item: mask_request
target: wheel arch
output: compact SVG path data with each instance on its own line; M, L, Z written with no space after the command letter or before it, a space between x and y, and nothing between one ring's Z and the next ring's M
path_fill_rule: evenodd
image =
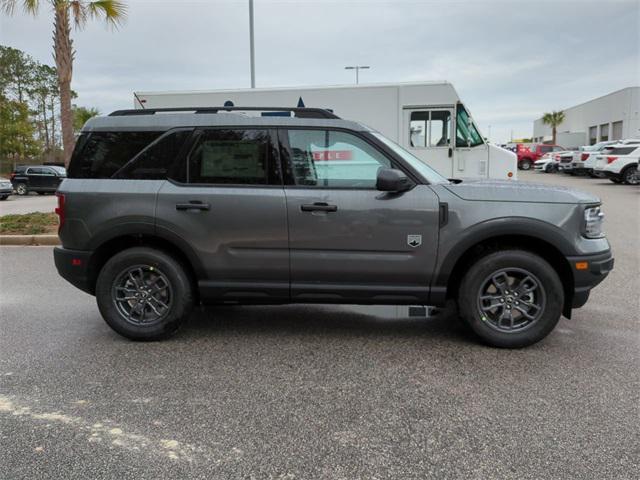
M198 295L197 280L203 277L203 267L189 246L180 238L169 238L156 234L135 234L131 233L115 236L104 241L94 249L89 260L88 273L88 280L90 291L94 295L98 275L105 263L112 257L118 253L129 248L144 246L154 248L172 256L181 263L192 282L194 295Z
M563 315L570 319L574 292L574 276L569 262L566 257L572 254L564 238L560 243L549 235L539 235L544 230L539 230L537 235L533 233L525 233L520 231L488 233L479 237L474 236L473 241L464 241L450 252L442 263L432 291L432 301L436 304L445 304L448 299L457 297L458 289L463 276L471 264L484 255L509 248L528 251L538 255L547 261L558 274L563 285L565 301L563 311Z

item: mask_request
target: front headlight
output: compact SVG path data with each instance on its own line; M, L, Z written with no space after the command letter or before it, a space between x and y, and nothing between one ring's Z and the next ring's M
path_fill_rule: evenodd
M589 207L585 209L584 216L584 220L583 233L586 238L599 238L604 237L603 229L604 215L600 205L595 207Z

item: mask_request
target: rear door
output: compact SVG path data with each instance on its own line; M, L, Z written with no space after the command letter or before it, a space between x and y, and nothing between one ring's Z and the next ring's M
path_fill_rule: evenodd
M181 169L160 188L157 201L156 224L158 233L182 243L191 255L196 258L200 271L199 287L203 299L217 301L237 301L281 302L289 300L289 258L286 207L278 154L272 147L271 132L267 129L226 128L196 129Z
M398 167L394 161L369 140L346 131L325 129L291 129L279 131L285 165L286 192L291 258L291 301L305 301L357 303L424 303L428 301L429 285L436 257L438 233L438 198L428 185L417 185L409 191L398 193L381 192L375 188L378 168Z

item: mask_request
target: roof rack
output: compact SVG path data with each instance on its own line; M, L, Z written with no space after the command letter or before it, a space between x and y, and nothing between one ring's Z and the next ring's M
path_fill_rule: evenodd
M303 107L295 107L291 108L285 107L240 107L234 106L230 107L224 106L222 107L185 107L163 108L134 109L124 110L118 110L109 114L109 116L123 116L152 115L158 113L185 112L192 112L198 114L206 114L223 112L242 111L286 112L292 112L296 118L302 118L340 119L340 117L336 115L331 111L327 109Z

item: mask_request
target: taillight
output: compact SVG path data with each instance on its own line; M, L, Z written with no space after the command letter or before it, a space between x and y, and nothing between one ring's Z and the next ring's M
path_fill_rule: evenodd
M581 156L581 161L586 161L589 157L589 153L582 153Z
M65 195L61 193L56 193L58 204L54 211L58 216L59 218L59 229L61 229L64 223L65 219Z
M13 172L10 175L10 181L13 181L14 177L15 179L16 174L17 173Z
M617 161L617 157L613 156L606 157L607 159L607 163L609 164L615 161L616 159Z

